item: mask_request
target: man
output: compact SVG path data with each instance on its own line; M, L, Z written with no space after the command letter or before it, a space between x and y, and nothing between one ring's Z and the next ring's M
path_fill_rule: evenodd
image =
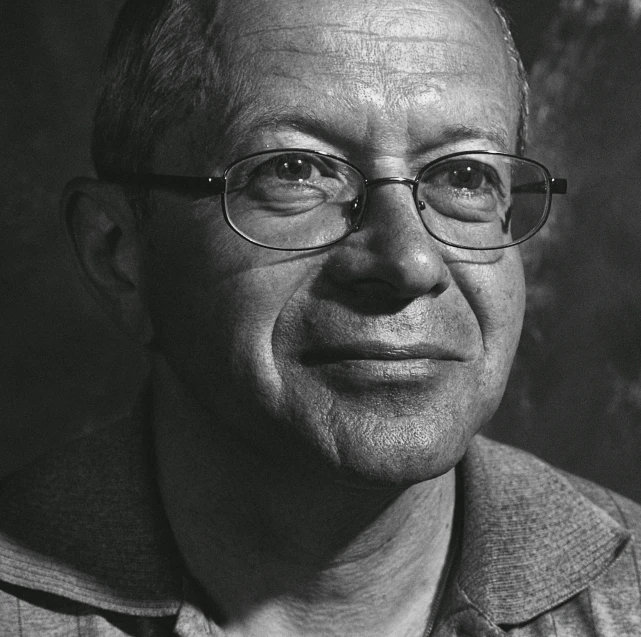
M348 636L641 635L641 603L637 552L630 531L641 528L641 512L634 504L578 479L562 475L525 454L474 437L500 402L521 328L525 290L517 243L534 234L545 221L552 193L565 187L537 163L519 157L524 135L525 84L505 22L488 0L347 0L226 3L201 0L149 3L133 0L125 6L113 37L93 145L99 180L74 180L63 199L64 220L89 287L108 314L155 353L154 384L135 417L69 444L69 450L13 476L2 488L0 632L10 635Z

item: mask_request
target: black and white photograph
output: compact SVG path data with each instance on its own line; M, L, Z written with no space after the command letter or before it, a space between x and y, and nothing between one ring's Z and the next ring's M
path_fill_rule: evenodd
M0 12L0 637L641 637L641 0L2 0Z

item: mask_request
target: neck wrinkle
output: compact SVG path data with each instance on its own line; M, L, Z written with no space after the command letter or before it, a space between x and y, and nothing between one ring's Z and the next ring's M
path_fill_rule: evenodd
M207 593L210 614L226 635L265 634L294 635L377 635L411 635L405 623L424 627L445 561L451 534L454 500L454 472L404 490L353 489L318 473L275 472L271 466L257 466L254 458L241 457L219 434L210 417L190 399L164 359L155 364L155 420L158 481L169 521L188 569Z

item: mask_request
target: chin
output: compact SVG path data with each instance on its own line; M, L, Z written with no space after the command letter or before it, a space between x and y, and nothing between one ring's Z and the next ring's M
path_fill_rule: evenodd
M378 428L365 436L357 436L355 440L341 449L341 473L350 481L383 486L408 487L418 483L437 478L451 470L460 460L465 452L473 434L465 429L450 422L441 421L437 424L412 420L407 423L384 424L385 432Z
M305 463L320 462L342 481L359 484L408 486L436 478L450 471L464 455L472 438L494 413L502 396L503 385L496 381L497 375L488 374L476 364L439 362L431 367L425 364L403 376L398 370L392 378L389 373L376 376L378 369L375 365L314 369L314 375L306 369L294 379L286 371L282 400L271 416L276 422L280 421L281 442L291 441L302 453L281 452L292 458L302 458Z
M406 488L419 483L436 478L450 471L460 460L465 453L470 441L479 427L470 425L469 420L430 414L384 418L369 414L350 418L337 418L331 423L332 437L331 444L321 441L312 434L300 430L301 420L296 427L298 436L302 434L303 440L296 444L300 453L288 453L290 463L293 454L300 462L300 469L307 473L315 464L327 478L355 488L393 489Z

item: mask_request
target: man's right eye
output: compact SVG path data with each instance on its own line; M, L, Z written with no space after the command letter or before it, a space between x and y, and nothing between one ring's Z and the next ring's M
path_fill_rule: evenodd
M324 158L300 153L283 153L267 158L261 157L243 167L243 171L233 176L228 185L228 191L243 192L247 196L257 201L265 201L271 204L283 202L288 204L299 201L302 206L307 208L342 198L344 192L350 185L348 174L333 162Z
M274 157L269 160L264 162L253 169L250 177L261 178L275 178L281 181L302 183L308 181L314 181L323 176L321 171L310 158L302 155L288 154Z

